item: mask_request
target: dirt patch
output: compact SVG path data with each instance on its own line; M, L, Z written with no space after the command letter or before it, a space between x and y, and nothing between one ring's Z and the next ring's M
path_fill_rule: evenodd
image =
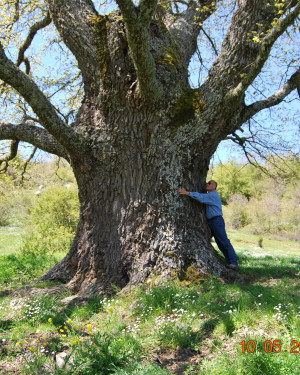
M240 272L229 269L224 269L218 279L218 281L224 284L231 283L235 283L235 282L243 284L253 281L253 279L250 275L242 274Z
M183 374L187 366L191 365L195 365L201 362L201 361L206 354L204 352L181 348L178 347L174 350L170 350L162 348L163 349L158 349L152 353L150 357L151 361L155 362L160 366L177 375Z
M20 288L13 292L13 295L17 297L33 296L44 295L42 294L55 295L60 294L69 291L68 287L64 284L62 285L56 285L43 288L39 288L28 285L24 286L25 287Z
M22 359L18 357L14 359L14 362L5 361L1 363L0 364L0 374L3 375L17 374L21 374L21 372L20 368L24 366L24 360L22 360Z
M219 351L225 351L229 355L236 355L236 350L234 341L231 339L220 338L220 341L216 347L210 336L206 338L202 341L200 350L195 350L177 347L176 349L159 348L151 352L149 359L161 367L166 369L176 375L184 375L187 368L194 368L199 371L199 368L204 360L212 360L221 353Z

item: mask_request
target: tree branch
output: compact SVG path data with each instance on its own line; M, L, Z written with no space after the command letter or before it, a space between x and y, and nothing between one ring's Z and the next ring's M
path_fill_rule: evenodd
M23 185L24 180L24 176L28 165L30 161L31 161L35 154L38 148L35 146L32 152L29 157L25 160L25 162L23 166L23 170L21 174L21 182Z
M270 163L270 155L282 159L282 161L286 160L286 157L282 158L282 155L294 155L290 148L286 147L284 140L282 138L279 143L281 147L279 148L269 143L269 140L273 138L274 134L270 133L269 137L260 137L258 132L254 132L251 128L251 123L249 120L248 125L248 129L249 135L241 137L234 132L229 136L225 139L232 141L242 148L243 152L249 163L262 170L265 174L271 175L261 162L262 159L266 160ZM272 165L274 165L275 169L280 169L277 163Z
M28 121L17 125L3 122L0 122L0 140L4 140L8 139L13 140L15 144L21 141L29 143L47 152L51 153L69 160L68 154L64 148L57 142L55 138L51 135L44 129L31 124L32 121Z
M246 109L241 120L243 124L257 113L264 109L269 108L278 104L282 102L286 96L290 94L295 89L300 90L300 69L298 69L282 87L278 91L268 98L258 101L246 107Z
M5 154L4 155L0 157L0 167L2 163L3 162L7 162L11 160L16 157L18 150L19 140L13 140L10 145L10 149L9 153Z
M19 4L19 0L15 0L14 7L15 5L15 12L13 20L13 22L17 22L19 20L20 14L19 8L20 8Z
M28 60L24 57L25 52L29 47L38 31L44 28L50 24L51 22L50 14L48 11L47 14L45 18L40 21L36 22L33 26L30 27L29 33L25 41L21 47L19 51L18 57L17 59L16 66L18 67L20 66L22 62L24 62L26 66L26 74L29 74L30 66Z
M248 69L244 69L245 73L241 74L242 78L236 87L228 92L226 96L225 100L230 100L230 98L238 97L244 94L245 91L257 76L261 70L270 53L272 47L276 41L286 30L288 26L292 25L300 13L300 3L298 3L293 10L288 13L284 19L280 19L275 26L271 32L265 36L262 40L257 42L258 46L258 51L255 58L251 62Z
M131 0L117 0L124 19L129 47L136 71L139 85L139 94L142 99L149 102L155 102L162 96L162 88L160 84L156 79L155 72L155 63L152 55L150 51L149 31L149 27L151 20L155 13L157 2L157 0L141 0L138 7L135 6Z
M216 10L216 0L191 0L188 5L187 9L179 15L177 17L173 17L175 20L169 27L170 32L172 33L180 49L180 51L186 62L186 64L189 64L191 58L195 52L197 48L197 39L200 31L205 20L211 16Z
M214 51L215 55L218 56L218 53L217 48L214 43L214 42L207 32L205 30L202 26L201 29L201 30L204 34L208 40L211 46Z
M74 149L78 151L83 150L84 143L80 137L60 119L51 103L40 90L33 80L28 77L27 75L14 65L12 61L8 59L1 44L0 45L0 78L6 83L10 85L19 92L21 96L25 99L39 118L40 122L56 139L62 146L69 150Z
M74 55L78 63L79 69L81 70L85 84L94 82L96 76L100 76L100 69L99 64L95 64L95 61L99 60L99 51L98 46L104 42L100 40L101 36L95 30L95 22L99 16L91 0L47 0L49 7L52 19L60 35L67 46Z

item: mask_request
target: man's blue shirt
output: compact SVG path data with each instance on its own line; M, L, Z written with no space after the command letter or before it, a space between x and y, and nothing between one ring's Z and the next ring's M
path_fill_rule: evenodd
M207 193L190 192L189 195L192 198L206 205L206 215L207 219L210 219L216 216L223 216L221 199L217 191L215 189L214 191Z

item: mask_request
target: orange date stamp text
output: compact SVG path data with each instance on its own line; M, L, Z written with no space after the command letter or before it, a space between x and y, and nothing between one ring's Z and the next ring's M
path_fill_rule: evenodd
M288 352L294 354L299 354L300 352L300 342L296 340L292 340L290 344L290 348L288 349L283 349L281 345L281 341L279 340L266 340L263 344L262 346L258 346L253 340L250 340L246 342L244 340L239 344L242 345L242 353L249 352L247 353L252 353L256 350L260 352L263 351L266 353L280 353L281 351L286 352Z

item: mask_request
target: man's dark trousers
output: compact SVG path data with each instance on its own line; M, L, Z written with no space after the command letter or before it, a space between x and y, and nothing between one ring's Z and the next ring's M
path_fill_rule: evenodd
M230 241L227 236L225 229L225 224L224 220L222 216L217 216L213 218L208 220L208 224L211 231L211 233L214 238L216 242L218 247L223 254L228 264L238 265L238 261L237 263L238 258L232 245Z

